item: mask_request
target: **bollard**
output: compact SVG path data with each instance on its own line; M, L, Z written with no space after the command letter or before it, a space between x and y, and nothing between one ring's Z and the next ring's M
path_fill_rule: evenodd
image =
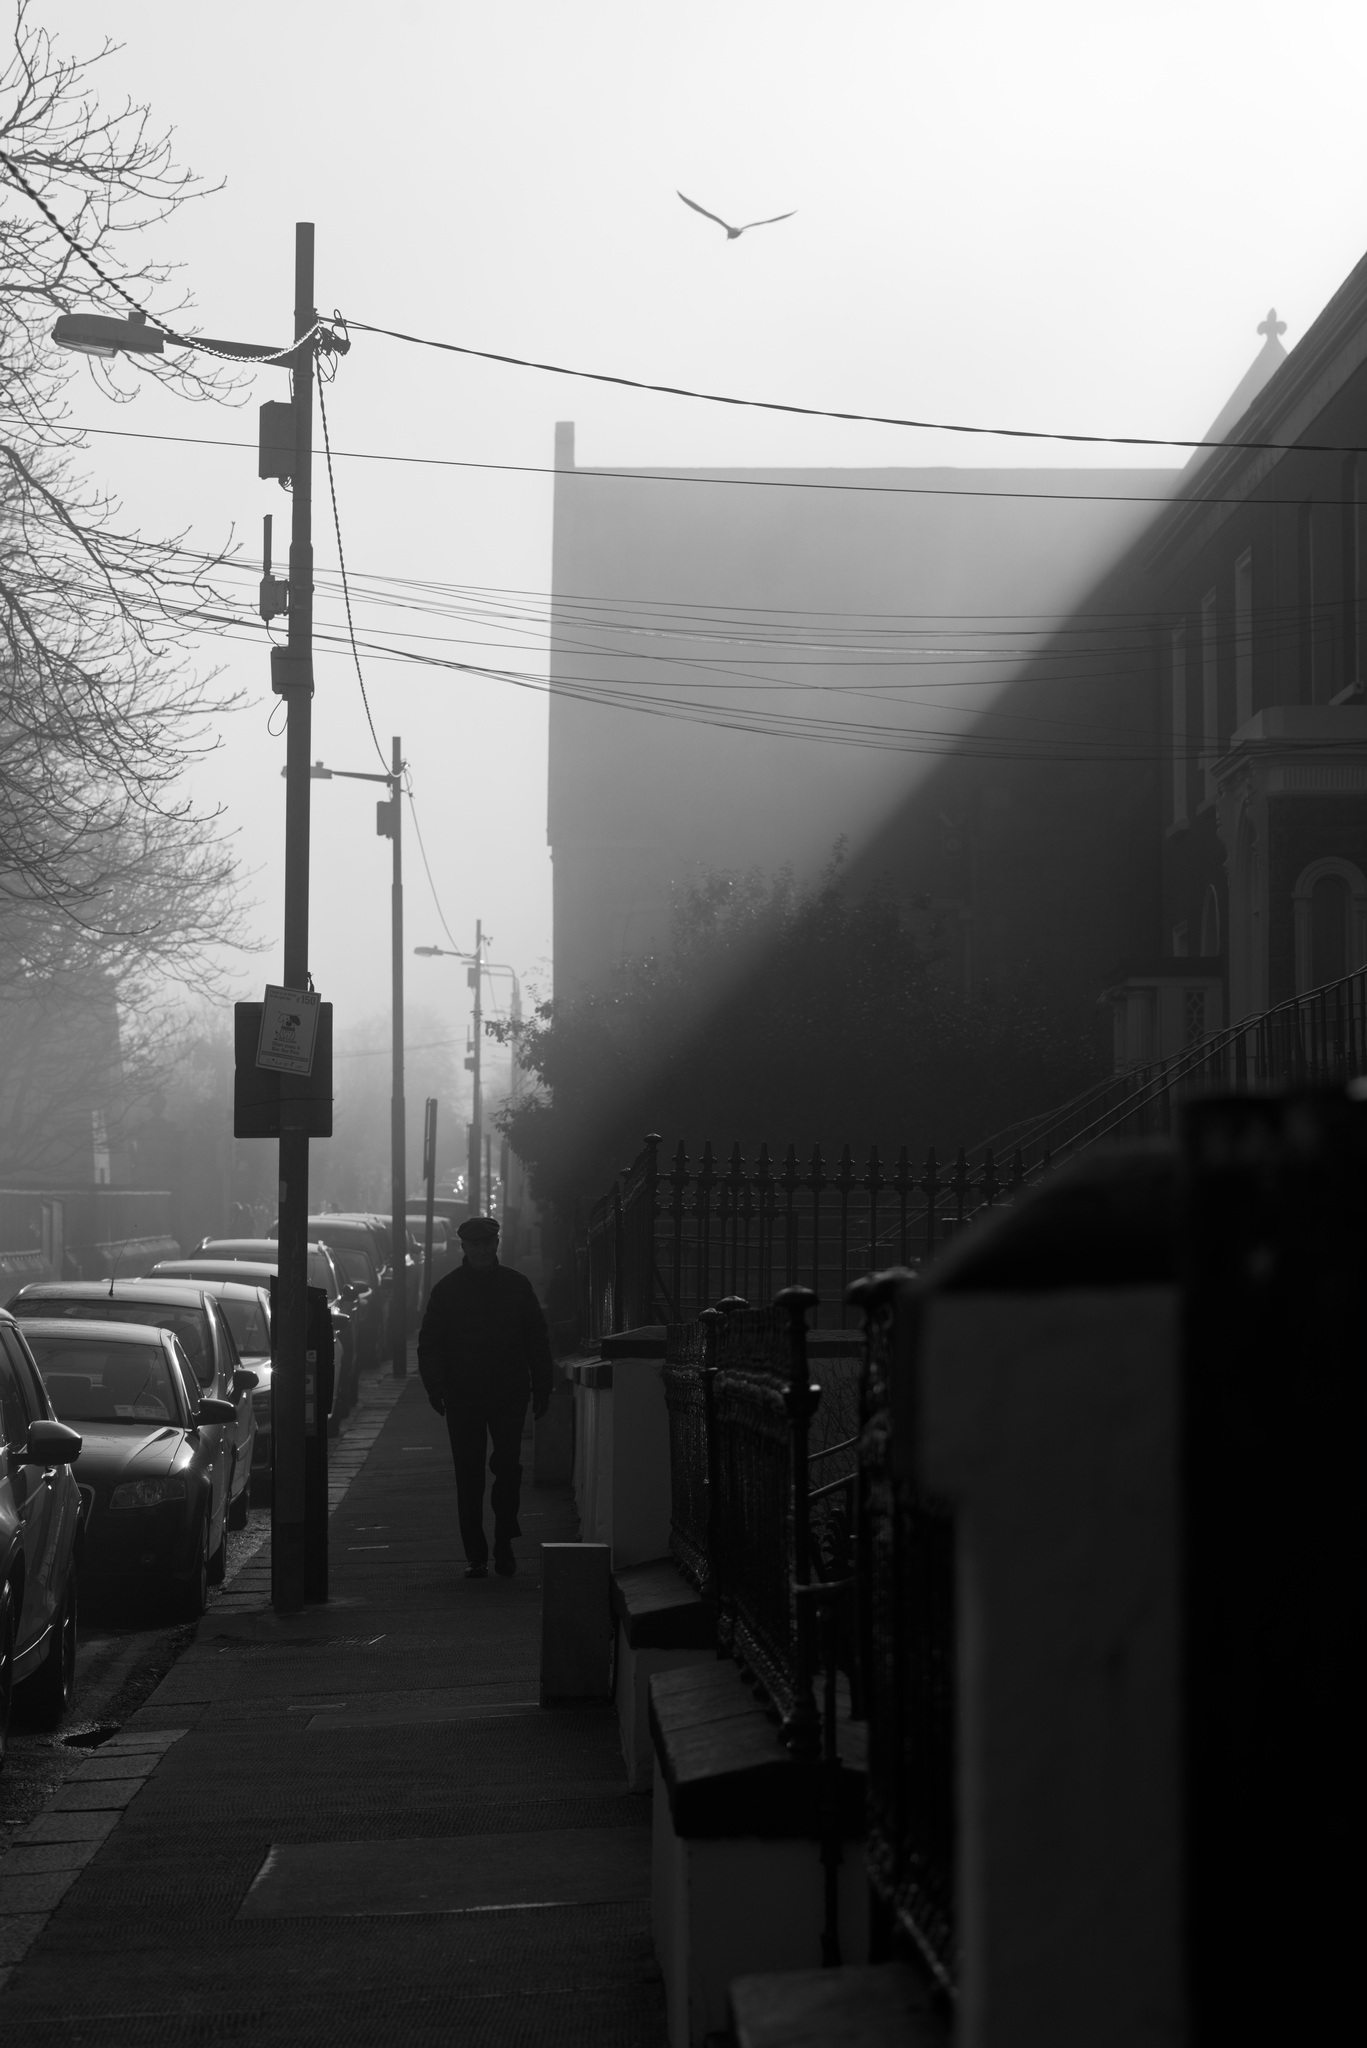
M542 1545L542 1610L540 1704L546 1706L609 1700L612 1695L612 1620L610 1586L610 1550L607 1544L550 1543Z

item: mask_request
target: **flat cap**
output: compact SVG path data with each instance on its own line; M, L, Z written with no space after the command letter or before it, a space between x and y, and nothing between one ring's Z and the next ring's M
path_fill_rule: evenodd
M468 1217L458 1228L457 1236L464 1243L480 1243L497 1241L500 1233L500 1226L495 1218L484 1216Z

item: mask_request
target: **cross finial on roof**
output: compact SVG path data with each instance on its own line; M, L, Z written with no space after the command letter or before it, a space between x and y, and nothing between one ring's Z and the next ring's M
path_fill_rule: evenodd
M1266 319L1258 325L1257 332L1272 341L1277 340L1286 331L1287 323L1278 319L1275 306L1269 308Z

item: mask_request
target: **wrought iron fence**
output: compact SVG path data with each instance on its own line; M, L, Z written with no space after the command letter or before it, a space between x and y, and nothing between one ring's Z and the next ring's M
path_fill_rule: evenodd
M671 1488L670 1554L685 1580L705 1598L714 1598L715 1588L710 1552L714 1542L708 1521L716 1490L712 1459L715 1448L715 1426L713 1417L712 1340L707 1320L668 1325L662 1373L669 1429Z
M863 1398L860 1504L856 1562L861 1668L868 1728L867 1861L871 1882L892 1921L911 1941L951 1996L957 1980L954 1904L955 1712L954 1530L948 1506L894 1473L891 1454L891 1393L896 1317L911 1312L903 1287L913 1276L894 1272L871 1276L851 1290L866 1317L868 1346Z
M735 1308L716 1323L714 1388L716 1499L714 1561L716 1574L718 1645L753 1676L779 1715L784 1740L798 1755L815 1756L821 1744L812 1683L813 1655L811 1605L803 1595L812 1578L808 1491L808 1426L819 1395L811 1381L806 1358L807 1290L793 1289L769 1309Z
M736 1144L723 1162L708 1143L694 1165L682 1141L664 1162L659 1135L647 1136L641 1153L591 1213L587 1240L588 1337L643 1324L691 1320L721 1295L763 1300L791 1285L809 1286L825 1304L818 1322L844 1323L846 1287L860 1273L923 1262L975 1217L1017 1197L1065 1159L1099 1141L1168 1133L1183 1101L1206 1092L1338 1082L1367 1072L1367 970L1360 971L1203 1040L1169 1059L1098 1084L1054 1111L1011 1127L982 1145L942 1157L933 1147L914 1165L905 1146L892 1151L875 1147L857 1164L846 1145L833 1165L819 1144L801 1159L790 1144L780 1162L767 1145L748 1163Z

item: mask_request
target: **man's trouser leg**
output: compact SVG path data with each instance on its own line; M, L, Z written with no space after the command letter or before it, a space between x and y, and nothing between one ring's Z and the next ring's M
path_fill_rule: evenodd
M483 1523L483 1503L485 1480L485 1456L489 1419L485 1406L478 1402L452 1403L448 1401L446 1415L455 1471L459 1527L467 1561L473 1565L487 1563L488 1545Z
M520 1452L528 1398L524 1392L509 1400L502 1400L489 1411L488 1424L492 1444L490 1467L494 1477L491 1499L494 1515L496 1549L504 1548L522 1533L518 1521L521 1473Z

